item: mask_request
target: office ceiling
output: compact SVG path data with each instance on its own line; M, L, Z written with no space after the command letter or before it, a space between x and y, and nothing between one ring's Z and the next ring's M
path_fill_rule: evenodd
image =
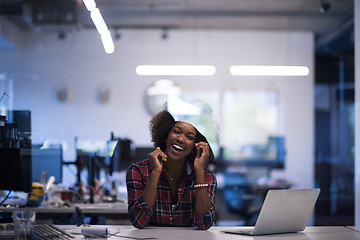
M349 54L353 53L353 0L96 0L97 5L110 30L120 31L125 28L138 28L143 29L152 28L175 29L222 29L245 30L294 30L314 32L316 37L316 47L319 52ZM80 0L0 0L0 14L7 17L21 28L39 31L70 31L74 28L94 28L89 13ZM47 23L35 23L34 19L38 16L41 11L47 12L41 15L43 20L48 21ZM73 8L75 19L68 13ZM59 20L59 16L64 17ZM48 7L52 5L57 7Z

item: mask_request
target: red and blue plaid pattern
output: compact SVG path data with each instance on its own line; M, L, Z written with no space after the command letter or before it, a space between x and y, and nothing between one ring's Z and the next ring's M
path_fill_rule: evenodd
M126 177L128 197L128 206L129 218L134 227L139 228L143 228L148 225L173 226L195 226L201 229L207 229L211 227L215 219L215 196L217 185L215 174L205 168L205 180L209 185L207 188L212 205L212 208L206 214L201 215L196 212L195 207L196 191L194 187L196 180L194 170L189 174L185 174L184 179L180 180L178 186L178 205L172 206L170 188L165 175L164 170L160 175L154 207L149 208L143 198L142 194L150 178L151 170L151 165L149 159L142 161L132 164L127 171Z

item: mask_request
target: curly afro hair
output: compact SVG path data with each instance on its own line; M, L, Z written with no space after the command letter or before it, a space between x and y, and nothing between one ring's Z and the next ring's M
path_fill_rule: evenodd
M160 149L164 152L166 152L166 140L168 136L168 135L175 123L176 122L172 115L168 112L168 111L164 110L155 115L150 121L150 133L151 131L152 143L153 141L155 147L160 147Z

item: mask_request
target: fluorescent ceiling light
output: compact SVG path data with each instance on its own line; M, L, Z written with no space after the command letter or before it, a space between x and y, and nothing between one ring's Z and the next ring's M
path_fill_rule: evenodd
M114 44L109 30L108 30L102 34L101 37L104 48L106 53L108 54L112 54L114 51Z
M90 16L93 21L94 24L96 28L100 35L104 34L104 32L108 30L108 28L101 14L99 9L97 8L95 8L95 9L91 11Z
M308 76L309 74L309 68L306 66L268 66L260 65L262 66L250 65L234 65L230 67L230 72L232 75L241 76Z
M107 32L109 33L102 34L101 37L104 48L106 53L108 54L112 54L114 51L114 44L111 37L110 31Z
M148 76L192 76L190 75L205 76L214 75L216 71L216 68L212 65L140 65L136 67L136 71L137 75Z
M96 4L94 0L83 0L84 4L89 12L90 11L91 11L95 9L96 8Z
M90 12L90 16L97 30L101 37L102 42L106 53L111 55L114 51L114 44L109 30L98 8L96 8L96 4L94 0L83 0L84 3L86 7Z

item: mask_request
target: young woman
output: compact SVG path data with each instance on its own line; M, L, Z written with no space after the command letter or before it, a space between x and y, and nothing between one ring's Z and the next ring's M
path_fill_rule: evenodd
M153 117L150 122L150 127L152 139L156 148L153 152L149 153L149 158L131 165L128 170L126 176L128 196L128 209L130 221L137 228L143 228L149 225L168 226L194 226L200 229L207 229L211 227L215 219L215 194L217 185L215 175L206 168L208 162L214 160L214 156L210 147L205 137L192 125L186 122L176 121L168 111L162 111Z

